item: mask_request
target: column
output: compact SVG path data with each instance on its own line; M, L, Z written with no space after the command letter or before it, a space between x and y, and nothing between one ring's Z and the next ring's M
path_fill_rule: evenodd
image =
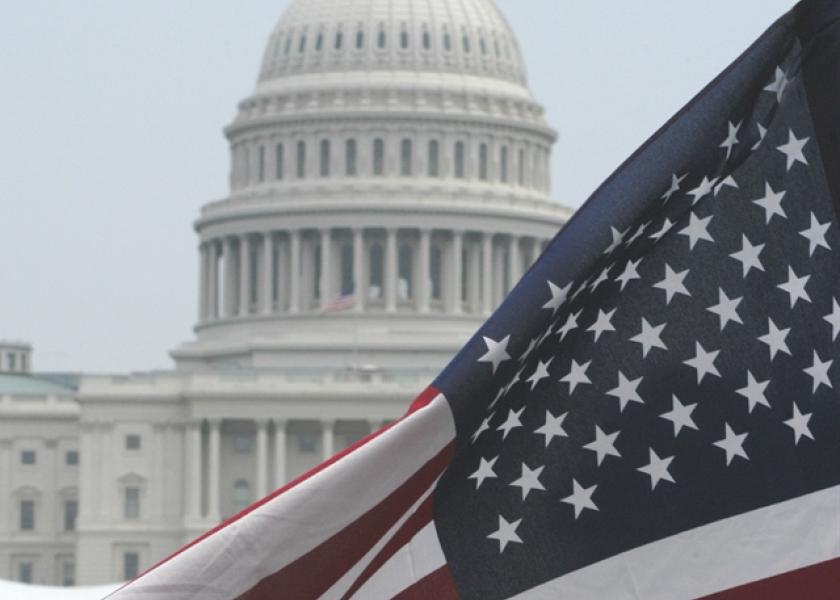
M218 267L219 251L217 242L213 240L209 242L209 263L208 282L206 290L207 297L206 301L207 311L206 319L211 320L218 318L219 314L218 307Z
M385 266L385 289L386 311L391 312L396 311L397 301L397 279L398 275L397 238L397 229L389 228L386 233Z
M492 295L493 289L492 285L493 263L493 237L491 233L484 233L482 236L482 305L484 314L490 314L493 307L493 300Z
M260 499L266 496L268 491L268 422L264 420L259 420L256 424L256 490L257 498Z
M431 240L431 232L427 229L421 229L419 241L419 256L418 265L419 275L418 279L417 300L416 304L419 312L424 313L429 312L431 291L430 288L430 262Z
M300 238L300 231L296 229L289 231L290 249L290 258L288 279L290 288L289 294L289 313L298 313L300 310L300 299L301 295L300 288L300 264L301 258L300 253L301 249Z
M208 297L208 291L209 251L207 243L201 243L199 247L200 267L199 284L198 313L198 321L203 322L207 319Z
M202 515L202 442L201 421L188 422L185 439L187 448L186 455L190 458L187 462L189 488L188 499L188 520L194 522L200 520Z
M462 300L463 292L462 288L463 274L463 232L458 230L452 231L452 259L450 277L451 275L450 287L452 298L451 312L454 314L461 314L462 310Z
M235 269L232 238L226 237L223 243L223 259L224 263L223 292L223 317L230 318L234 316L235 280Z
M274 240L271 232L265 232L262 238L262 279L259 287L261 294L261 312L266 315L272 313L274 308L273 295L273 280L275 255L274 246Z
M509 239L508 263L508 271L510 280L509 283L508 291L512 290L523 276L522 269L522 258L520 250L519 238L516 236L511 236Z
M286 470L286 420L282 419L274 419L275 431L274 452L275 486L278 488L285 484L287 479Z
M218 522L220 519L220 507L219 503L220 487L220 428L221 422L218 420L209 420L209 459L208 478L209 482L208 489L208 504L207 521Z
M322 426L322 444L323 460L326 460L330 458L334 455L334 426L335 422L332 420L324 420L321 422Z
M353 230L353 270L354 292L354 306L357 311L363 311L364 307L366 290L364 268L364 230L360 228Z
M327 304L333 300L332 294L331 255L332 250L331 241L331 229L323 229L321 232L321 270L320 293L320 306L323 311L326 308Z
M480 313L482 309L481 304L481 251L480 244L476 243L471 243L468 248L469 260L468 285L468 293L470 312L475 314Z
M240 238L239 249L239 316L246 316L250 311L250 279L251 271L250 264L251 260L250 243L248 236L243 236Z
M493 275L493 299L491 309L496 307L501 303L505 296L505 248L502 246L494 246Z

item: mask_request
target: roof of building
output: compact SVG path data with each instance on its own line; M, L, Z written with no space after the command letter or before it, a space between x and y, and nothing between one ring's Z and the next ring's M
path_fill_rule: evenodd
M493 0L293 0L275 28L266 50L260 75L261 83L296 74L360 71L383 71L445 72L512 81L524 85L526 81L525 67L515 35Z
M52 378L48 379L34 375L12 374L1 373L0 376L0 395L29 396L51 396L74 395L76 391L68 379L64 384Z

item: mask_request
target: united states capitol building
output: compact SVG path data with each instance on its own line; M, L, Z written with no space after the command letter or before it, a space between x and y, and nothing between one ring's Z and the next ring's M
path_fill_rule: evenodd
M172 351L173 370L110 376L58 376L37 373L37 352L24 343L3 343L0 353L0 578L56 585L93 584L127 579L269 492L401 414L493 310L571 214L550 199L549 158L556 136L527 86L525 68L515 36L492 0L294 0L269 38L255 90L240 105L225 133L231 152L230 193L203 206L194 226L198 237L198 310L195 337Z

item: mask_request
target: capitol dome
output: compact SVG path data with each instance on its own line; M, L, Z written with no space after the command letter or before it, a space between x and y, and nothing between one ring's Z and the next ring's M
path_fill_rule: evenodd
M264 84L292 75L311 73L402 71L463 75L498 79L524 85L526 80L523 61L515 38L507 23L494 4L483 0L428 0L421 2L406 0L324 0L313 2L299 1L292 4L275 29L268 44L260 74L260 83Z
M492 0L294 0L271 33L255 88L225 131L231 150L230 194L205 206L195 226L200 238L200 310L196 339L172 352L179 368L343 369L362 366L373 371L424 369L433 376L495 308L569 217L569 211L550 199L549 160L556 135L527 86L524 65L515 36Z

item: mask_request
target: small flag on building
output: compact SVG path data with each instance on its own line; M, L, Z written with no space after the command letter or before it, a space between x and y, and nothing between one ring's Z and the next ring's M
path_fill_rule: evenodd
M329 313L340 312L351 309L355 306L356 299L355 298L355 294L352 292L342 294L337 296L326 304L323 310L324 313Z
M836 365L840 327L840 3L833 0L806 0L785 16L638 151L594 194L492 317L400 421L376 433L192 543L115 594L117 599L498 598L628 599L715 598L840 598L840 366Z

